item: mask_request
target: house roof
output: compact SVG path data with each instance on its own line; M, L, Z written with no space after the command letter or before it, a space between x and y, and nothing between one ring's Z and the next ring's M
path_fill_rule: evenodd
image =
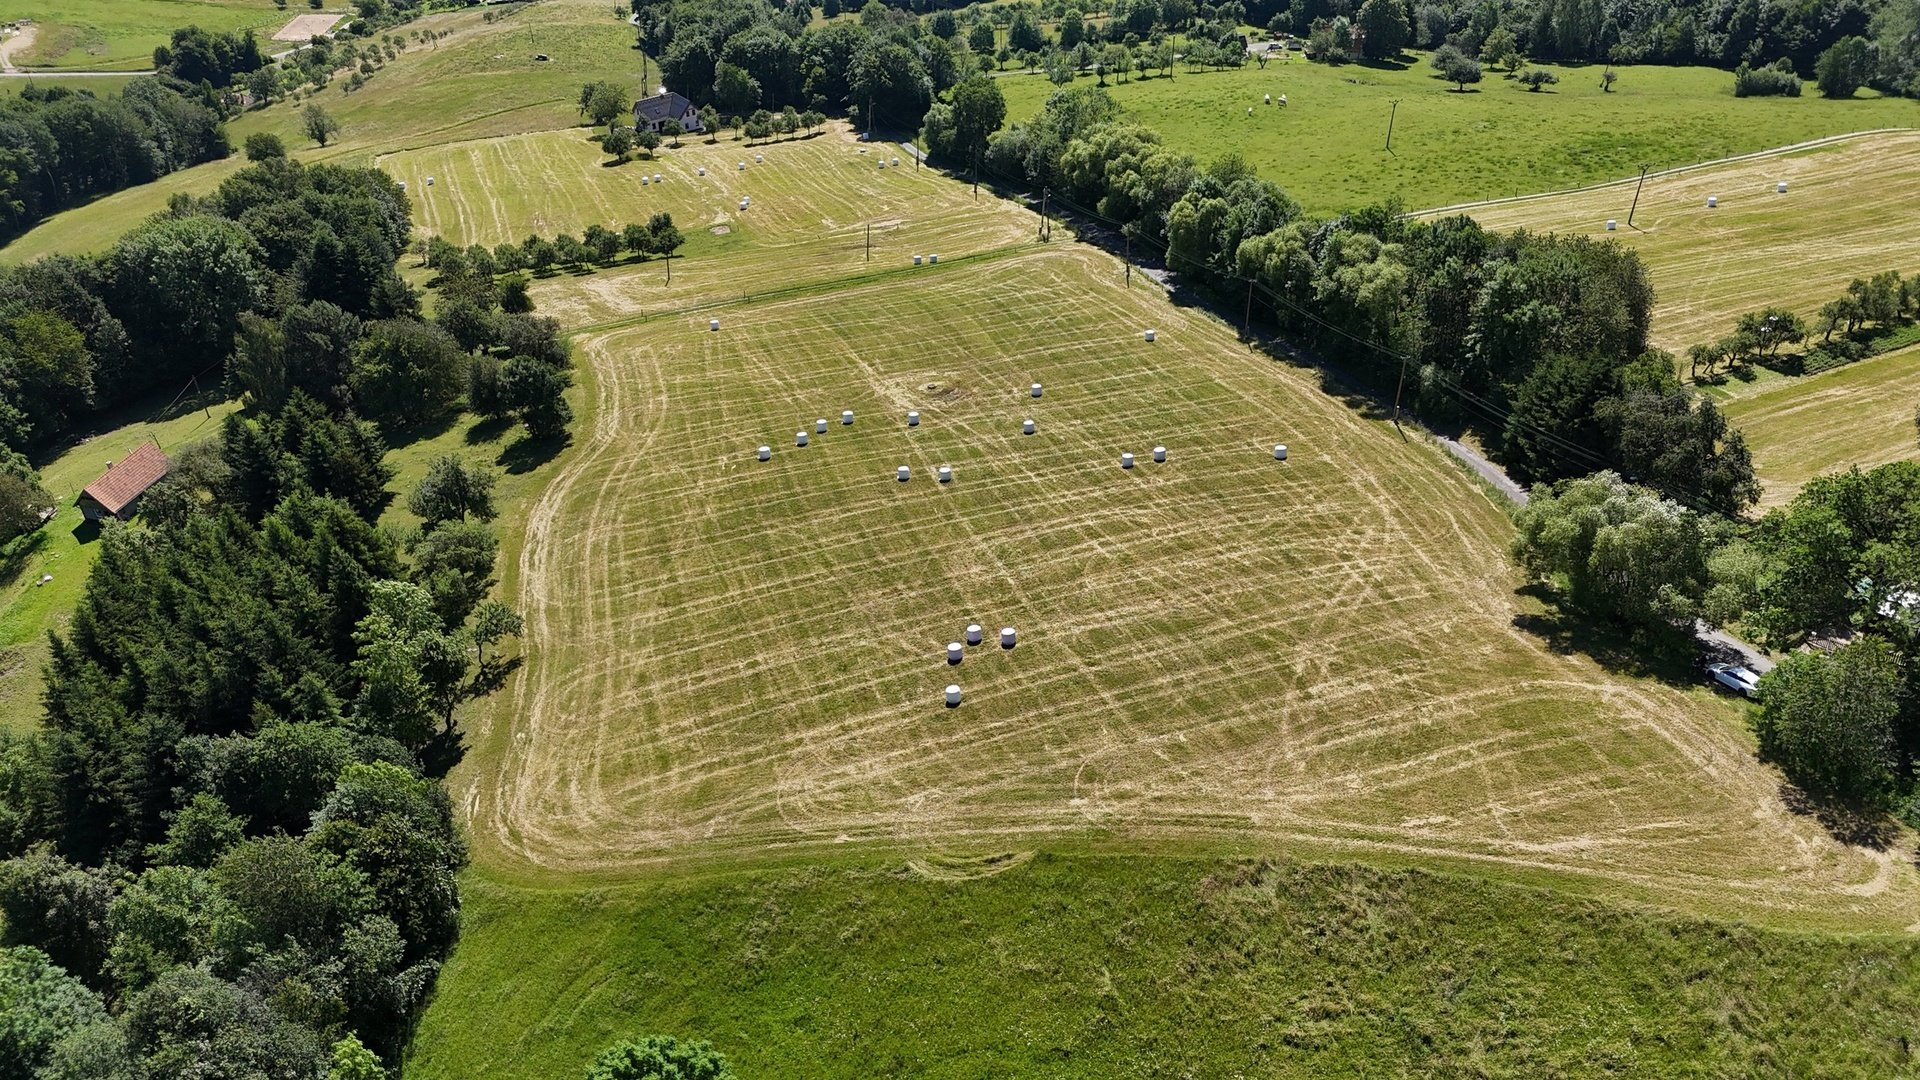
M117 514L165 475L169 467L168 459L156 444L149 442L142 444L125 458L113 465L99 478L83 490L83 495L97 501L108 513Z
M692 106L690 100L684 96L674 92L667 92L635 101L634 110L636 118L654 122L658 122L670 119L678 119L686 114Z

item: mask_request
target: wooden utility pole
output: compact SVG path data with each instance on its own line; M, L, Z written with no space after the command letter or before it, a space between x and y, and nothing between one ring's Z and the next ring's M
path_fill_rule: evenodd
M1050 188L1043 188L1043 197L1041 214L1042 218L1039 235L1041 240L1050 240L1050 217L1048 213L1048 206L1050 195Z
M1387 130L1385 145L1385 150L1391 153L1391 137L1397 112L1397 98L1391 102L1389 126Z
M1649 167L1646 163L1641 168L1639 181L1630 210L1628 221L1629 228L1633 226L1634 214L1637 210L1637 203L1640 196Z
M1404 353L1401 358L1401 362L1394 401L1392 421L1397 430L1400 430L1401 400L1407 361L1407 357ZM1405 438L1403 430L1401 437Z
M1254 279L1248 279L1247 294L1243 319L1243 328L1249 339L1251 339L1251 309L1254 293Z
M865 256L865 261L870 263L871 259L871 222L867 222L865 229L865 245L866 249Z

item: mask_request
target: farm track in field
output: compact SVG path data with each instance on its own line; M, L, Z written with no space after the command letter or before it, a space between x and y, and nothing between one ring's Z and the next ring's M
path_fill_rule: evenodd
M582 338L593 422L530 514L515 575L531 656L510 701L476 731L481 750L464 794L484 863L616 879L654 866L733 865L854 845L916 852L1098 843L1148 850L1299 847L1547 872L1661 902L1751 914L1844 910L1874 922L1905 925L1914 875L1829 840L1812 821L1790 815L1724 706L1559 654L1523 625L1498 511L1428 448L1405 444L1321 394L1306 374L1254 358L1214 321L1117 284L1104 255L1056 247L721 311L722 333L701 318L662 316ZM940 653L968 621L1020 627L1017 650L976 649L954 670ZM844 407L859 417L795 449L792 432ZM946 681L965 686L961 709L939 707ZM1284 467L1266 452L1278 440L1296 445ZM942 462L957 471L951 487L930 482ZM1173 451L1166 466L1146 460L1155 442ZM899 418L911 407L927 418L910 433ZM1117 468L1121 449L1141 457L1131 474Z
M1840 295L1850 280L1886 270L1920 271L1920 131L1865 135L1812 148L1647 179L1631 228L1627 223L1635 186L1631 182L1465 210L1488 229L1520 228L1618 239L1641 253L1655 289L1654 343L1675 353L1729 333L1738 315L1777 303L1811 317L1823 303ZM1608 218L1619 222L1616 232L1604 231ZM1718 207L1706 207L1708 196L1717 197Z

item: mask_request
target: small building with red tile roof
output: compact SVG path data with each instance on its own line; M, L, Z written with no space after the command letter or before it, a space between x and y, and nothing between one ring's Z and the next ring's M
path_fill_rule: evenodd
M106 472L83 490L78 501L86 521L97 521L107 518L123 520L131 516L138 500L151 486L165 476L169 468L169 460L156 444L149 442L142 444L125 458L109 467Z

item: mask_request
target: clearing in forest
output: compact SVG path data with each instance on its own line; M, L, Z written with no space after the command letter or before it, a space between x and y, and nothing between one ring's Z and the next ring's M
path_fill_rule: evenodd
M1762 507L1784 504L1812 477L1857 466L1864 469L1920 455L1920 432L1916 432L1916 409L1920 409L1920 346L1875 357L1805 379L1768 383L1765 388L1722 403L1727 418L1745 434L1764 488Z
M1175 307L1142 281L1126 289L1114 261L1085 248L1050 246L851 284L833 293L676 313L592 332L576 343L588 419L528 518L508 584L528 620L527 665L500 706L472 719L474 746L457 780L482 866L539 880L626 878L651 866L736 865L849 850L931 851L1091 844L1128 850L1315 850L1468 864L1718 912L1906 926L1916 888L1911 869L1840 844L1785 807L1731 708L1704 694L1616 676L1562 646L1565 629L1514 594L1502 513L1440 455L1328 397L1309 374L1256 356L1211 318ZM944 651L972 622L989 635L954 668ZM1001 626L1017 628L1014 650L992 644ZM948 682L964 688L960 708L941 705Z
M1482 226L1616 238L1640 251L1655 288L1654 343L1675 353L1730 333L1739 314L1778 304L1812 317L1821 305L1843 293L1849 281L1885 270L1920 271L1920 131L1858 136L1816 147L1647 179L1630 228L1628 218L1636 186L1635 181L1469 209ZM1616 220L1616 232L1606 232L1606 220Z

